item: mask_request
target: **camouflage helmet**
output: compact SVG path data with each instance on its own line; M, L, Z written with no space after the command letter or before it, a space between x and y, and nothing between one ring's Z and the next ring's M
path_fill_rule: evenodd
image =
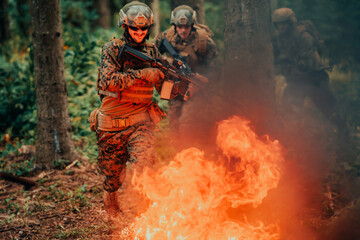
M295 16L295 14L292 9L288 8L280 8L276 10L275 10L273 14L272 19L273 23L279 23L289 21L293 23L297 22L297 20Z
M181 5L177 7L171 12L171 19L170 24L179 25L185 25L190 26L197 22L196 15L196 11L195 11L189 6L185 5Z
M153 23L153 13L151 9L145 4L137 1L134 1L127 4L120 10L119 14L120 16L118 20L118 26L126 25L136 27L150 27Z

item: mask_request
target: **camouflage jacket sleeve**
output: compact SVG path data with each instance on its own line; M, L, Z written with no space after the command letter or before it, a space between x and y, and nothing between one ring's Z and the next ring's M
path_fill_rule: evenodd
M117 57L120 50L120 45L114 41L111 41L104 45L101 55L101 60L99 70L99 89L112 92L117 92L128 89L130 87L137 81L136 72L132 71L124 72L121 71L121 63L117 62Z
M299 70L305 73L320 70L323 66L315 41L314 37L309 33L307 32L302 32L298 40L298 57L297 66L298 70Z
M205 65L212 68L218 68L220 63L219 62L219 55L217 47L214 41L210 38L208 38L207 41L206 55L204 59Z

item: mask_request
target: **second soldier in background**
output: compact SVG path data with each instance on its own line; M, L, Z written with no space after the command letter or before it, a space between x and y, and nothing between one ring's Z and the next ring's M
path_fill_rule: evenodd
M197 23L196 13L190 6L184 5L180 5L171 12L171 27L162 33L159 34L154 41L160 52L160 53L164 54L166 50L163 45L163 40L167 39L175 50L190 67L192 72L201 74L210 79L210 84L215 75L220 76L219 59L219 55L216 45L212 39L212 33L207 26ZM177 97L177 98L170 100L170 108L168 112L168 116L170 123L170 129L176 133L179 129L179 120L182 114L184 102L181 97ZM168 55L171 63L171 56Z

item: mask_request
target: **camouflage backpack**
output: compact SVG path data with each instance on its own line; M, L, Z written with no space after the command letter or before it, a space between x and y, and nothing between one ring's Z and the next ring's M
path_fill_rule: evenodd
M324 54L325 52L325 46L324 42L321 38L315 26L312 22L311 20L303 20L297 23L298 30L299 29L300 29L300 33L307 32L314 37L318 52L319 52L320 56Z
M213 35L213 34L209 27L205 25L196 23L198 24L194 24L194 28L198 30L197 31L199 35L199 52L201 56L205 56L206 55L207 45L207 38L211 38Z

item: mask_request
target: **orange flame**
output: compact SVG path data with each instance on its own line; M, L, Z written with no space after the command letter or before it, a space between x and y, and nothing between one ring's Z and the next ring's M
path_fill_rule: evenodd
M233 240L239 239L254 240L272 240L279 239L279 231L278 226L274 224L266 226L261 222L255 225L250 224L244 215L243 220L232 221L227 215L226 211L229 206L234 207L251 204L255 209L267 195L268 191L277 186L280 176L280 166L283 159L281 147L278 141L271 141L268 136L260 138L250 128L248 120L236 116L218 123L217 145L224 154L216 161L206 159L203 152L195 148L190 148L178 153L173 161L156 171L147 171L140 176L133 175L133 183L138 190L151 201L151 205L146 212L136 219L132 226L135 239L160 240L166 239L175 240L197 240L201 239L212 240L224 239Z

